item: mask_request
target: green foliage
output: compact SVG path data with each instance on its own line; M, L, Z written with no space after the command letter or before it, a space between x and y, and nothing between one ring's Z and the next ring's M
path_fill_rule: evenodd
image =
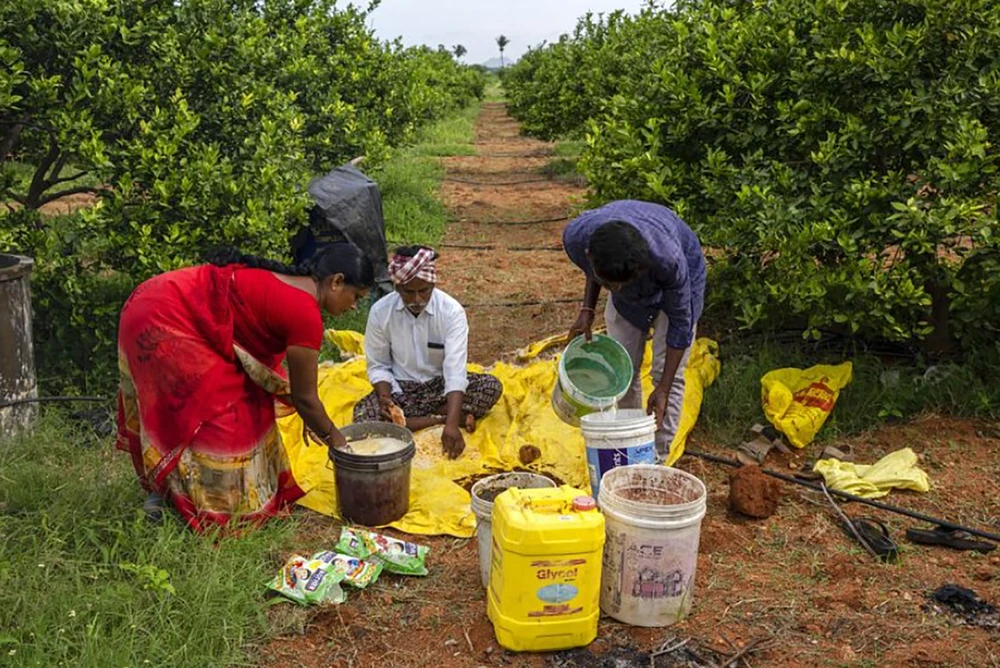
M376 171L394 147L413 142L422 128L457 111L484 94L486 79L479 71L457 64L450 53L378 41L366 25L366 13L354 7L336 8L332 0L283 0L261 3L250 0L153 0L139 5L98 0L14 1L0 5L0 200L9 204L0 229L0 248L30 255L38 261L34 287L42 373L57 371L76 386L90 369L104 382L113 366L116 315L130 288L151 275L196 262L209 248L226 243L278 258L287 255L289 237L305 219L310 178L361 154ZM41 217L36 211L46 203L70 192L95 192L98 204L67 218Z
M1000 97L1000 5L986 0L853 0L785 0L749 2L708 0L678 3L672 11L648 10L636 18L583 19L574 36L526 55L504 78L514 113L537 135L552 136L588 134L580 169L592 186L592 203L631 198L661 202L675 209L715 251L710 309L727 311L746 327L802 326L814 338L824 329L895 340L928 339L939 349L956 340L968 348L995 344L1000 323L996 194Z

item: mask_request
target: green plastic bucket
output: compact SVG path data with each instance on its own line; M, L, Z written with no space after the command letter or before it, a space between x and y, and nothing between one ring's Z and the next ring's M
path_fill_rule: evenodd
M578 337L569 344L559 362L558 369L558 379L553 391L552 406L557 415L568 424L579 427L581 418L585 415L613 408L626 393L632 383L633 367L629 354L622 345L612 338L604 335L594 335L590 343L582 336Z

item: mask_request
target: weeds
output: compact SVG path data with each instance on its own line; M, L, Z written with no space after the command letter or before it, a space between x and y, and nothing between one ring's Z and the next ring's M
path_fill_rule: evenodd
M1000 417L1000 378L975 362L929 365L915 362L904 364L890 363L873 354L856 353L846 346L819 350L806 344L790 343L775 338L749 342L737 342L721 346L722 371L715 383L706 390L699 425L713 442L734 447L746 439L748 430L754 423L765 421L761 401L761 377L771 370L786 367L804 368L820 363L838 363L851 358L854 366L854 380L841 391L837 404L816 439L827 441L868 430L890 421L906 419L924 412L937 412L957 416L993 419Z
M160 665L181 666L228 665L243 663L247 646L266 638L267 626L262 611L266 578L272 574L275 549L290 541L295 522L279 522L236 539L194 535L174 519L153 526L139 512L143 496L126 456L110 449L108 441L49 411L33 435L3 444L0 457L0 581L0 664L33 666L124 666Z

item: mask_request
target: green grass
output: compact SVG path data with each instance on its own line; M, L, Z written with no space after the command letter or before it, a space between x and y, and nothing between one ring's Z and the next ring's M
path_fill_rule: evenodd
M139 511L143 496L126 455L113 450L107 438L96 436L87 428L49 412L32 437L0 444L0 653L0 665L31 666L169 666L248 665L247 648L267 638L264 582L273 575L284 548L290 545L295 521L279 522L239 538L217 539L193 534L172 518L157 527L144 520Z
M414 146L396 150L374 176L379 185L382 196L387 238L391 247L408 243L433 245L441 240L447 220L447 210L435 195L445 171L435 156L463 154L462 150L474 151L471 144L475 121L480 105L475 104L454 117L437 122L428 128Z
M721 347L722 372L717 380L706 390L698 425L712 442L734 447L748 438L748 429L755 423L767 424L761 404L761 377L771 370L786 367L806 368L819 363L836 364L851 358L853 362L854 380L842 391L835 407L817 437L817 441L829 441L868 430L889 422L903 420L924 412L991 419L1000 419L1000 379L984 365L947 363L931 367L917 364L889 364L872 355L863 354L854 356L850 350L831 347L819 352L796 342L762 339L752 344L748 342L732 343Z
M504 102L505 98L503 88L499 76L495 75L491 75L485 90L484 101L489 102Z
M476 118L479 112L479 103L472 105L458 114L442 120L428 127L421 135L417 143L413 146L396 153L411 156L439 157L457 155L475 155L476 151L471 142Z
M555 143L553 151L555 156L574 160L578 159L586 147L586 142L581 140L560 140Z

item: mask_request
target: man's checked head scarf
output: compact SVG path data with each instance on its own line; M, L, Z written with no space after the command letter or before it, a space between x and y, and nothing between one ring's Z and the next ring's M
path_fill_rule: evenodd
M407 283L415 279L419 279L432 284L437 282L435 263L436 252L429 248L421 248L414 256L410 257L398 254L393 256L389 266L390 277L395 284L400 285Z

